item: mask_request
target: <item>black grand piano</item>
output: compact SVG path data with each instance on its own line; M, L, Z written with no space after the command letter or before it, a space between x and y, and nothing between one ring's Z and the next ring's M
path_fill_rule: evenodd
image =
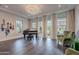
M34 34L35 35L37 39L38 36L38 32L35 30L30 30L28 29L23 31L24 38L24 40L27 34L27 38L33 38Z

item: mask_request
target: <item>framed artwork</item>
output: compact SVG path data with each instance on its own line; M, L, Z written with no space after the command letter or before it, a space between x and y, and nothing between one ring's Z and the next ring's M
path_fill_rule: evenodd
M14 30L14 24L13 26L11 22L6 22L4 18L2 21L1 27L1 31L3 31L6 35L6 36L11 32L9 31Z

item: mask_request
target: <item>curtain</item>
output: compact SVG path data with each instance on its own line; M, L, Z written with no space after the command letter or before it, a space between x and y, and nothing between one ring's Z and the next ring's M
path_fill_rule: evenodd
M66 30L73 32L75 32L75 10L74 9L67 12L67 21Z
M35 17L35 24L36 22L35 27L36 27L35 30L38 30L38 17Z

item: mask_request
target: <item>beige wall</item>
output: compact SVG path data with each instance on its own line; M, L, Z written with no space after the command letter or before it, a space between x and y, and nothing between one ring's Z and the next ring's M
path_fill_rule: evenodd
M76 35L79 30L79 5L77 5L75 9L75 33ZM78 36L79 36L79 35L78 34Z
M17 20L22 20L23 22L23 29L24 31L27 27L28 29L28 23L27 25L28 21L27 20L21 17L11 14L6 12L0 11L0 25L2 24L2 20L5 19L6 24L8 22L10 22L14 25L15 29L9 33L9 34L6 38L4 31L3 33L0 29L0 41L3 41L15 38L21 37L22 35L22 33L17 33L16 30L16 20L19 19ZM1 26L0 27L1 29Z

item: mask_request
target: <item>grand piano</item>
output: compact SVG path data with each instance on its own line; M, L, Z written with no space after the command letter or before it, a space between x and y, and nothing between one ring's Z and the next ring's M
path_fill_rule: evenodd
M28 29L23 31L24 38L25 40L26 34L28 39L28 37L31 38L35 35L37 39L38 35L38 34L37 30L30 30Z

